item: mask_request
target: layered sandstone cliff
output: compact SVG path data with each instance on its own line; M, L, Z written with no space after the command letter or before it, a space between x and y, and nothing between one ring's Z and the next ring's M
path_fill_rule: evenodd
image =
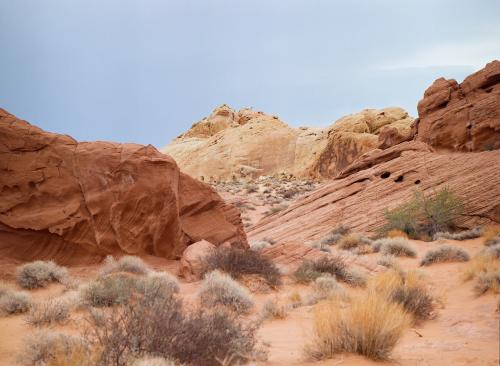
M291 174L297 177L320 178L334 176L360 155L390 140L388 132L395 131L400 141L411 138L411 124L414 120L401 108L389 108L381 110L364 110L359 113L344 117L328 128L291 128L277 117L245 108L237 112L225 105L215 109L210 116L194 124L193 127L161 150L174 158L185 173L202 180L213 181L227 181L244 177L251 178L282 173Z
M65 262L82 262L96 260L107 254L123 253L140 254L146 253L169 258L177 258L189 243L205 239L216 245L226 242L245 247L247 243L238 211L233 206L225 204L218 194L207 185L180 172L174 160L150 146L104 142L78 142L68 136L46 132L0 109L0 255L27 260L35 258L50 258Z

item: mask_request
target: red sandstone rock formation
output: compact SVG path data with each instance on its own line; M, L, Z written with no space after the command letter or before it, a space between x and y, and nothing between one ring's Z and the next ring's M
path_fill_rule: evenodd
M138 254L146 253L169 258L179 257L188 244L205 239L217 245L227 241L246 248L247 241L237 209L224 203L218 194L207 185L181 173L173 159L159 152L152 146L103 142L78 142L68 136L46 132L0 109L0 255L26 260L37 258L54 258L61 262L81 262L97 260L107 254L123 253Z
M383 211L408 200L415 189L431 192L447 186L464 198L466 210L457 223L461 227L466 228L500 222L500 154L500 150L471 153L435 153L426 144L419 142L406 142L384 150L374 150L364 155L349 167L336 179L296 202L288 208L261 221L247 232L251 240L260 240L266 237L282 242L293 242L318 239L341 223L351 226L357 232L372 233L384 224Z
M500 149L500 61L493 61L479 71L467 77L462 83L458 84L455 80L437 79L425 92L424 97L418 104L419 119L416 124L416 139L427 143L439 150L458 151L479 151Z

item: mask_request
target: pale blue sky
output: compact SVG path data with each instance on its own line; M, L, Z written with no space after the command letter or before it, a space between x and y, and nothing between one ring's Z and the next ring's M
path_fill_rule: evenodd
M24 119L50 131L69 134L80 140L106 140L152 144L160 148L223 102L237 108L248 106L279 116L291 125L328 125L343 115L367 108L402 106L415 116L417 103L427 86L438 76L453 77L459 81L491 60L500 58L500 0L344 0L247 0L0 0L0 106Z

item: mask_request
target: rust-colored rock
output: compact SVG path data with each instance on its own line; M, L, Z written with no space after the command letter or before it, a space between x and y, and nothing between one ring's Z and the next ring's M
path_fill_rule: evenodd
M159 152L152 146L103 142L78 142L68 136L46 132L0 109L0 255L26 260L37 258L51 258L68 263L100 260L104 255L117 253L151 254L168 258L179 257L188 244L204 239L218 245L226 241L246 248L246 238L237 209L224 203L218 194L208 186L180 172L173 159Z
M297 201L286 209L268 218L263 219L248 232L250 240L261 240L266 237L282 242L317 240L341 223L348 225L355 231L373 233L384 224L383 210L391 208L410 199L414 189L421 189L425 192L431 192L447 186L464 198L466 210L457 223L460 227L467 228L500 222L500 150L471 153L436 153L422 142L406 142L384 150L375 150L363 156L348 168L336 179Z
M202 259L206 256L216 248L216 246L205 240L200 241L190 245L185 249L182 255L180 262L180 276L184 278L188 281L193 281L200 280L202 276L202 272L203 268L202 263Z
M467 77L462 83L458 84L455 80L438 79L424 92L424 97L418 104L419 121L416 125L416 139L427 143L439 150L458 151L480 151L500 149L500 61L495 60L486 65L483 69Z
M378 136L385 127L392 127L398 135L407 137L411 131L410 127L413 120L405 111L399 108L388 108L380 110L369 109L341 118L328 128L289 127L277 117L246 109L235 111L225 105L215 109L210 116L193 125L191 129L167 145L162 151L172 156L186 173L201 180L212 181L229 181L233 179L248 178L254 179L264 175L290 174L299 177L317 178L332 177L365 152L377 147L379 141Z

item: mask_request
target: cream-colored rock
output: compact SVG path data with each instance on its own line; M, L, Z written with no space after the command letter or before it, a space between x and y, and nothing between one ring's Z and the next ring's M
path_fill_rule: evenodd
M275 116L247 109L236 112L226 105L215 109L210 116L194 124L191 129L163 148L162 152L172 156L184 172L201 180L214 181L228 181L233 179L248 178L255 179L262 175L289 174L299 177L310 177L314 178L331 177L339 172L362 154L378 146L378 135L383 127L389 126L407 133L413 120L405 111L399 108L389 108L381 110L368 109L342 118L328 128L292 128Z
M192 244L185 249L182 255L180 262L180 276L184 278L188 281L193 281L200 280L202 275L202 262L203 258L216 248L213 244L205 240L200 241Z

